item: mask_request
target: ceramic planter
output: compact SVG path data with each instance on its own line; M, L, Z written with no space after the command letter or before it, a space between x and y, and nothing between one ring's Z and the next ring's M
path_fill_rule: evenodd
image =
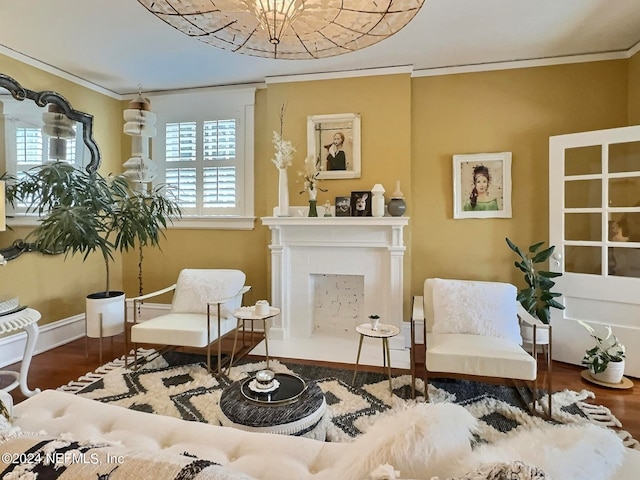
M599 373L594 373L590 371L590 375L596 380L605 383L615 384L619 384L622 380L624 374L625 364L625 359L616 362L612 361L608 363L606 368L603 372Z
M125 313L125 294L121 291L110 291L108 297L104 291L88 295L86 301L86 333L89 338L100 338L100 321L102 317L102 337L107 337L119 334L124 331Z

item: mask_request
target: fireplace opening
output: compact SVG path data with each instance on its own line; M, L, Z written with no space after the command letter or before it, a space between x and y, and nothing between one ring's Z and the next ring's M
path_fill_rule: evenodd
M312 294L312 333L337 334L354 331L357 325L364 322L367 316L364 310L364 275L324 274L310 274L310 283Z

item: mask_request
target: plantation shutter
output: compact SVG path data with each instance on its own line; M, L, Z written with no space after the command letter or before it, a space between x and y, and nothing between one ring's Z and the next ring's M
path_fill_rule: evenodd
M165 153L166 157L165 181L170 186L185 214L203 216L233 214L233 210L237 205L237 162L236 149L237 135L235 119L209 120L201 122L166 123Z

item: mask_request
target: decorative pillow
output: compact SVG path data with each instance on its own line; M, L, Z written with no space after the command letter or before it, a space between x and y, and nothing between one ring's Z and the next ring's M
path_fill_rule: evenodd
M625 455L623 443L614 431L592 424L582 425L561 425L523 431L493 443L480 446L468 457L462 459L455 469L456 472L467 472L484 464L495 462L511 462L520 461L527 465L534 465L542 469L550 478L566 480L602 480L609 479L622 463Z
M508 463L498 462L481 466L477 469L462 476L446 479L449 480L553 480L544 471L537 467L527 465L519 461ZM430 480L441 480L435 477Z
M449 403L434 404L426 403L416 403L380 419L350 445L349 450L355 454L342 456L337 467L341 480L361 480L371 478L380 478L380 465L388 464L394 466L385 472L390 479L397 468L403 478L428 478L450 471L450 466L456 459L471 453L471 441L478 422L464 407Z
M517 290L515 286L505 283L438 279L434 279L432 284L434 319L432 333L464 333L504 338L520 343L522 342L517 317Z
M20 430L19 428L12 425L12 407L13 403L11 395L7 392L0 390L0 442L17 434Z
M18 436L0 445L0 455L3 460L0 470L0 479L23 479L40 478L66 480L110 478L111 474L116 478L143 480L254 480L254 478L211 461L198 458L186 452L181 455L162 451L128 450L124 447L106 443L87 441L77 441L65 436L54 438L31 434Z
M207 303L230 298L230 300L221 305L221 316L225 318L230 317L232 312L241 306L242 296L236 296L243 287L246 277L242 271L236 270L212 269L185 269L180 272L172 304L172 313L196 313L207 314ZM217 309L212 307L212 314L217 316Z

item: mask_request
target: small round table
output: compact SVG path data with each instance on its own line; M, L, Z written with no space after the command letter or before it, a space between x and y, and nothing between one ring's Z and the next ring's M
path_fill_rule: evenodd
M325 420L326 402L323 392L316 382L303 379L295 375L284 373L275 373L275 379L279 381L279 386L275 392L255 393L248 387L253 377L235 382L223 391L219 404L221 414L220 419L222 425L237 428L247 431L272 433L307 437L325 441L327 424Z
M25 350L19 373L11 371L5 370L0 371L0 375L5 375L12 376L16 379L9 385L1 389L5 391L9 392L19 385L21 391L25 396L30 397L41 391L38 389L30 390L27 385L27 378L30 365L39 333L39 328L37 323L41 317L40 313L36 309L24 308L14 313L0 315L0 334L12 332L22 329L24 329L27 335Z
M245 321L251 321L251 326L252 340L253 338L253 321L262 321L265 343L266 363L266 367L269 368L269 361L268 338L266 324L266 320L280 314L280 309L275 307L269 307L269 312L263 315L257 314L255 310L255 306L246 306L238 309L233 312L233 316L237 319L237 324L234 335L234 341L233 348L228 370L230 370L232 366L235 354L237 343L237 337L241 322L243 325L243 336L245 331L244 324ZM243 346L244 344L244 335L243 337Z
M397 335L400 333L400 329L396 326L391 324L379 324L376 330L374 330L369 322L356 326L356 331L360 334L360 338L352 383L352 386L355 382L364 337L377 338L382 339L383 355L383 367L386 366L388 375L390 391L392 392L390 352L388 339Z

